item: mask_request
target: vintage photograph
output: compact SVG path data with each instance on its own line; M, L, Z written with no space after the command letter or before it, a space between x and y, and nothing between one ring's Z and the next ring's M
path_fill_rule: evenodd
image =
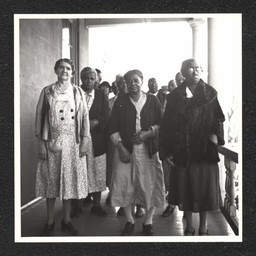
M237 13L209 14L185 14L50 14L14 14L14 65L15 85L14 89L15 125L15 242L61 242L242 242L242 236L242 70L242 14Z

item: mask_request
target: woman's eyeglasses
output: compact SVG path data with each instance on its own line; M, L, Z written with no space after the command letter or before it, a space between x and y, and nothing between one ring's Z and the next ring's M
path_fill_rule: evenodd
M202 71L201 67L192 67L188 69L187 72L191 74L195 72L200 73Z

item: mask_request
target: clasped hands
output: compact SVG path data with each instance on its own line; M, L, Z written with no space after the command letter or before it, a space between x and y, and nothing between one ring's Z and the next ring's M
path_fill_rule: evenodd
M134 144L138 145L144 142L147 138L151 136L151 131L140 131L136 133L135 133L131 139L131 142Z
M93 130L99 123L100 122L96 119L92 120L90 120L90 130Z
M133 137L131 138L131 142L134 144L138 145L144 142L147 138L151 136L151 131L140 131L136 133L135 133ZM117 144L117 146L119 153L120 160L124 163L129 163L130 161L131 155L129 151L124 147L121 141Z
M166 159L164 159L167 164L174 167L175 165L173 161L173 157L170 155L169 155L164 158Z

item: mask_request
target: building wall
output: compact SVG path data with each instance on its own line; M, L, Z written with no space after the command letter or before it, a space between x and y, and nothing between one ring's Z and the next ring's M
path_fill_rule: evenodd
M35 135L35 117L36 105L41 91L43 87L57 80L54 71L54 65L57 59L61 58L62 20L54 20L24 19L20 21L20 125L21 169L21 205L24 205L35 198L35 186L36 168L38 159L37 142Z

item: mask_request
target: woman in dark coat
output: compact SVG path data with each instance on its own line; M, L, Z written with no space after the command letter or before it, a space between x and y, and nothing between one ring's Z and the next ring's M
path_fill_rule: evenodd
M90 134L89 147L87 157L88 181L89 194L93 196L93 205L91 209L91 213L95 215L104 217L108 214L102 207L100 202L101 200L101 192L106 190L106 152L107 148L106 141L106 130L109 118L109 106L108 99L102 90L95 88L96 81L97 77L97 73L94 69L89 67L86 67L81 71L80 76L82 83L81 88L83 89L87 103L87 105L89 112ZM72 216L78 217L82 211L81 202L73 202Z
M167 97L167 104L160 128L160 158L175 167L171 169L169 204L178 205L180 210L185 211L187 226L185 231L185 235L194 235L195 231L192 221L192 212L198 212L200 215L199 235L208 235L207 224L207 212L219 209L220 203L219 172L218 165L219 159L217 149L217 145L224 145L223 130L223 123L225 119L217 98L217 93L215 89L200 79L201 73L201 65L194 59L188 59L182 63L181 72L186 80L170 94Z

